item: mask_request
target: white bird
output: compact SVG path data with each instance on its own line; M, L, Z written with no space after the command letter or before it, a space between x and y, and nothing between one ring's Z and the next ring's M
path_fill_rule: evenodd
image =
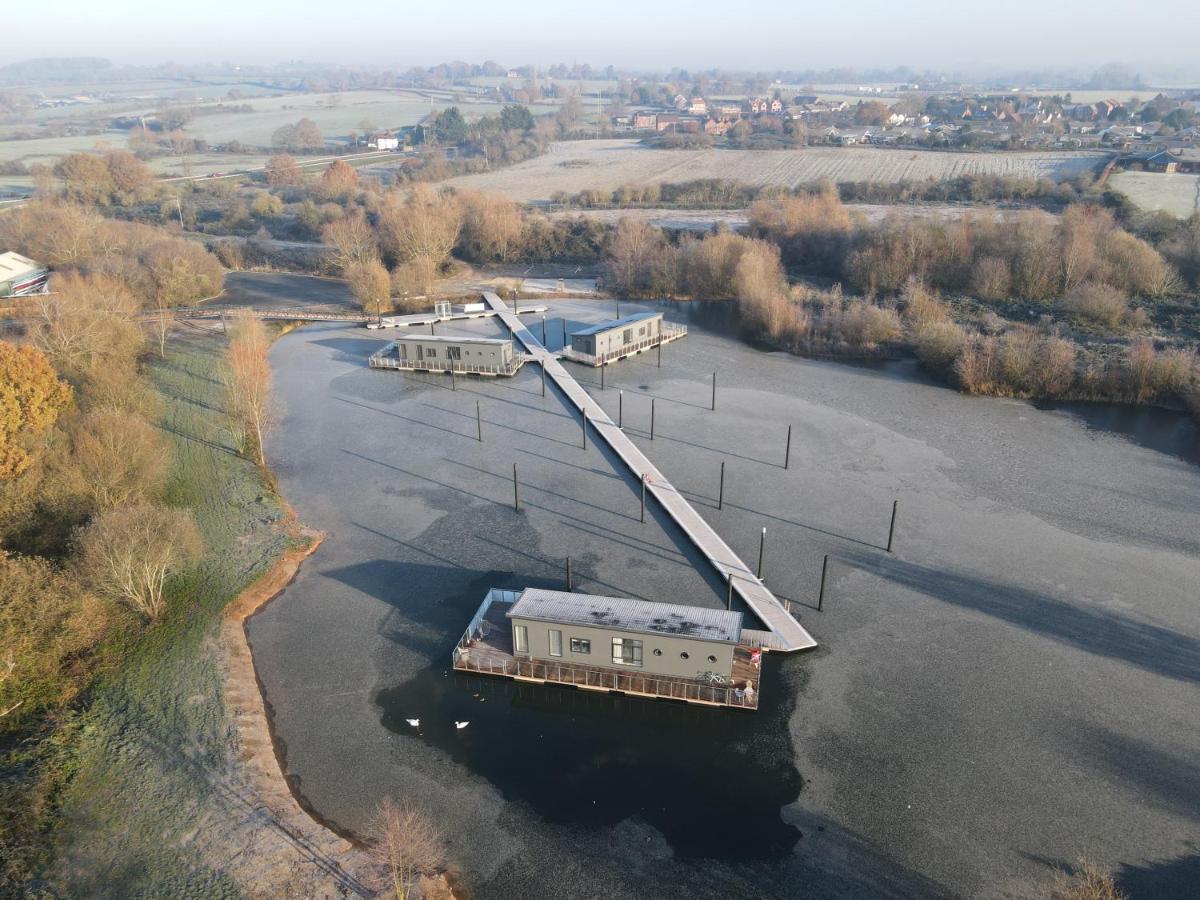
M411 718L405 720L407 724L413 727L419 727L421 721L417 718Z
M454 723L457 729L461 730L465 728L469 723L469 721L455 721Z

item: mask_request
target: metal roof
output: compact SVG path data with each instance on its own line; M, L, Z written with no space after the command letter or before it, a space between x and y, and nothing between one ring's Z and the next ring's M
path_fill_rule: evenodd
M39 271L43 268L36 262L13 251L0 253L0 280L6 280L23 276L30 273Z
M531 588L526 588L508 612L507 616L568 625L580 625L736 644L741 636L742 613L689 606Z
M644 312L630 315L576 331L571 332L572 335L592 335L623 327L630 324L648 319L662 316L662 312Z
M511 339L501 339L474 337L459 337L435 335L407 334L396 338L395 343L406 341L415 341L423 343L433 342L438 343L464 344L511 345Z

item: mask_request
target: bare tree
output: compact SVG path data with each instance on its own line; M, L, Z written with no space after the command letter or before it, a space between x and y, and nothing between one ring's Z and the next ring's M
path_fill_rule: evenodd
M77 534L78 562L85 576L98 591L127 604L150 620L156 620L165 609L164 588L167 577L196 562L202 554L202 538L189 512L159 506L143 505L111 510L98 517Z
M123 411L108 409L87 414L71 429L72 457L83 477L84 489L101 509L110 509L158 495L165 483L170 462L170 449L167 440L143 418Z
M345 275L353 295L363 310L369 313L391 311L393 306L391 299L391 277L386 268L378 261L372 260L364 263L354 263L347 267Z
M407 900L422 875L435 875L445 863L445 846L440 832L424 813L415 807L398 805L390 797L386 797L379 806L374 829L373 853L388 877L388 892L398 900Z
M270 343L266 330L261 321L250 316L241 316L235 320L225 362L225 382L236 433L242 437L241 444L243 454L253 455L260 465L265 466L265 439L275 422L275 410L268 354Z
M322 232L322 241L331 248L331 261L338 270L344 271L351 265L369 262L378 259L378 245L374 230L366 220L365 215L359 210L327 225Z
M401 202L397 193L393 192L386 197L379 211L379 229L386 248L391 250L403 263L425 258L440 268L448 258L456 243L462 223L462 207L455 197L437 191L427 184L416 184L407 199Z

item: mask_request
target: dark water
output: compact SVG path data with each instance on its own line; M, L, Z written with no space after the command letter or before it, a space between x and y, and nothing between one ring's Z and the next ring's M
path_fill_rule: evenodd
M497 787L507 800L525 804L550 823L603 829L636 814L659 830L679 856L738 859L775 857L788 853L802 834L780 818L780 809L797 798L803 782L794 765L785 725L792 708L791 690L781 683L780 670L788 661L767 656L763 676L762 705L757 712L705 708L453 672L448 665L434 665L409 681L376 695L385 728L432 744ZM419 729L405 724L407 718L420 718ZM454 721L469 721L467 728L457 730Z
M1099 403L1061 402L1040 402L1033 404L1039 409L1066 413L1083 422L1088 430L1123 436L1141 446L1176 457L1194 465L1200 465L1200 425L1186 413L1152 407Z

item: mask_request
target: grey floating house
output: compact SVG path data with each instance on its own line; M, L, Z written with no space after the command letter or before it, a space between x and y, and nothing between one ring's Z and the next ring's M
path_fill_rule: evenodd
M399 337L371 356L369 362L371 368L388 368L413 371L427 371L485 375L514 375L524 363L524 356L514 352L512 339L499 339L411 334Z
M686 335L686 327L665 322L661 312L641 312L571 332L570 346L564 349L564 355L569 359L594 366L600 366L655 347Z
M761 648L743 629L741 612L533 588L519 592L491 590L454 651L454 669L507 676L518 680L570 685L581 688L675 699L710 705L756 708Z

